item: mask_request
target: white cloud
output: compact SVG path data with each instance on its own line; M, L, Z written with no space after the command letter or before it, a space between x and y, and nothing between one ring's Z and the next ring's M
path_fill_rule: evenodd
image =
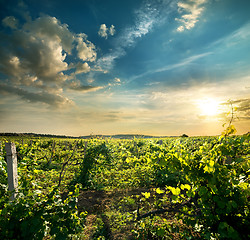
M181 60L177 63L172 64L164 66L165 67L160 68L145 72L139 75L135 76L132 77L128 82L134 81L135 80L146 76L151 74L156 73L173 70L174 69L184 67L194 62L199 59L203 58L212 54L212 52L206 52L204 53L203 53L191 56L187 58L185 58Z
M203 4L204 4L209 0L188 0L184 2L183 1L179 2L178 3L178 11L182 14L181 18L176 18L177 21L181 22L181 24L177 29L177 31L181 32L185 30L185 29L189 30L194 27L198 20L201 14L204 10L204 8Z
M88 61L92 62L96 60L97 53L96 55L96 53L94 44L89 41L85 38L86 37L81 35L76 38L77 43L78 43L76 48L78 52L78 57L84 61Z
M57 18L48 16L43 16L38 18L33 21L29 21L23 26L23 30L30 33L40 39L48 39L55 42L59 43L65 51L69 54L70 54L73 47L74 38L74 33L70 32L67 24L62 24Z
M113 25L112 24L110 28L109 28L105 25L107 24L101 24L98 32L98 35L106 39L108 38L108 34L109 35L113 36L115 33L115 26Z
M113 36L114 35L116 31L115 30L115 26L113 25L112 24L109 30L110 35Z
M184 26L179 26L177 29L178 32L181 32L185 30Z
M89 72L90 71L90 67L87 62L83 63L79 63L79 61L76 65L76 74L85 73Z
M126 49L132 47L136 44L138 40L149 33L153 29L155 25L160 24L164 21L161 20L168 18L169 14L176 10L176 1L161 0L157 1L144 1L142 6L135 12L135 21L134 25L129 26L122 30L120 35L115 39L114 43L114 47L111 53L105 55L97 61L97 65L106 70L110 70L113 66L114 61L122 56L126 55ZM102 24L100 30L104 37L106 36L105 33L107 33L107 28L105 24ZM113 31L111 25L110 33Z
M136 12L136 19L137 19L134 26L128 27L124 30L122 35L119 37L118 41L120 45L124 48L130 47L134 45L137 39L142 37L150 32L155 24L156 24L158 20L158 14L160 13L149 5L146 7L144 7L140 9Z
M185 66L201 58L203 58L207 56L212 54L212 52L205 52L207 53L203 53L196 55L191 56L182 60L178 63L169 65L159 69L158 69L153 72L162 72L170 70L181 67Z
M8 89L5 87L7 93L11 94L15 94L25 99L29 98L34 99L33 94L38 94L36 101L40 101L49 104L55 103L57 106L58 93L68 86L65 82L71 80L73 75L66 72L70 69L76 74L88 73L91 69L87 62L92 62L96 60L96 50L94 44L87 40L87 35L83 33L77 34L70 31L67 24L62 24L57 18L48 16L42 16L34 20L30 19L22 26L18 26L18 20L12 17L6 17L3 21L3 25L12 29L11 33L2 33L0 41L0 71L7 77L0 80L3 85L10 84L16 86L16 89ZM77 53L78 59L73 63L66 61L67 54L69 56L74 48ZM42 97L55 94L55 102L51 96L52 101L42 101ZM67 101L61 101L61 103L67 103Z
M27 80L31 77L36 78L45 83L48 82L59 82L65 80L65 76L63 73L63 71L67 70L68 64L64 61L67 53L63 53L63 49L59 42L49 38L41 38L32 32L28 32L20 30L19 31L15 31L9 39L11 44L6 46L5 47L0 55L1 56L0 63L1 61L0 69L3 73L10 77L12 81L16 84L30 85L34 83Z
M110 87L114 86L118 86L121 85L121 81L119 77L118 79L117 77L113 79L112 82L111 82L107 85Z
M98 35L102 37L107 39L108 35L107 30L108 32L108 29L105 24L101 24L100 28L98 32Z
M250 35L250 21L228 35L212 43L211 46L216 46L220 48L225 47L230 47L230 48L235 45L239 44L241 45L247 43L247 44L249 43Z

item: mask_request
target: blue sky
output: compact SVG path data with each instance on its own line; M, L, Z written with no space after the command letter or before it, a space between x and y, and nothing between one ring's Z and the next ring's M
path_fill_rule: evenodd
M183 133L191 135L217 135L223 130L222 123L227 122L226 112L230 111L229 99L237 109L235 123L239 134L249 131L250 115L250 1L246 0L128 0L124 1L108 0L37 1L33 0L19 1L0 0L0 116L0 132L30 132L75 135L130 133L160 135L179 135Z

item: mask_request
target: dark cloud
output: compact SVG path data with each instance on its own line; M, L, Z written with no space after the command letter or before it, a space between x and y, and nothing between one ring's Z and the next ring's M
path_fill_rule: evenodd
M60 107L64 105L72 105L73 103L72 101L65 97L58 94L50 94L52 93L42 91L34 93L35 92L30 92L21 88L11 86L3 84L0 84L0 93L3 94L13 94L17 95L23 99L33 103L40 102L45 103L52 106L56 107Z
M250 99L241 99L233 101L232 100L232 104L236 104L238 105L237 110L241 112L243 112L250 111Z
M102 87L88 86L83 85L79 82L81 81L72 81L74 82L66 83L66 85L67 89L71 89L72 90L85 92L96 91L100 89L102 89Z
M236 107L236 113L237 117L241 120L249 120L250 118L250 99L248 98L243 98L245 99L241 99L229 101L224 105L231 105L231 103L233 107Z
M249 120L250 118L250 99L241 99L243 100L238 103L239 104L238 107L238 111L243 113L243 116L240 117L245 120Z
M18 24L18 20L13 16L9 16L5 17L2 21L3 25L7 27L9 27L13 29L16 29Z

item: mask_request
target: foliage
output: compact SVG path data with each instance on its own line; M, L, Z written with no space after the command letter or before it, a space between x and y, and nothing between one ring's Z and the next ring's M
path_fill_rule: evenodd
M13 202L7 202L0 213L0 224L1 228L0 235L1 239L42 239L43 237L50 236L54 239L67 239L70 234L74 234L81 231L83 228L84 213L80 218L77 213L75 196L72 192L63 202L56 189L55 189L46 196L42 196L38 193L30 193L24 196L19 195Z
M68 239L70 236L82 231L84 225L84 221L86 213L79 214L77 210L77 198L79 194L79 186L76 184L74 191L67 193L67 197L62 198L62 194L56 186L41 182L41 178L46 180L46 174L41 168L41 162L38 162L36 158L37 151L39 148L39 142L31 144L34 146L29 146L28 144L20 145L17 147L19 155L18 169L19 181L18 194L14 201L9 201L9 195L6 184L7 178L4 156L1 156L0 167L1 173L5 173L1 177L1 192L4 191L4 193L0 199L0 239L43 239L43 237L57 239Z
M148 218L157 214L169 212L175 212L175 218L181 220L188 226L192 226L194 232L199 232L200 239L211 239L211 237L222 239L245 239L249 238L248 227L250 223L249 218L249 203L248 199L250 195L249 180L249 138L241 137L232 137L212 141L210 144L206 142L192 153L183 149L181 152L174 156L175 160L171 162L171 159L166 159L165 168L173 168L182 173L178 183L175 187L167 185L164 190L165 194L161 199L161 210L156 203L153 204L157 210L148 212L141 216L139 215L138 219ZM190 237L190 232L182 231L182 238ZM149 230L151 235L153 230Z
M105 146L105 142L101 142L99 145L99 143L88 148L81 165L80 171L79 180L83 187L86 187L91 185L91 174L93 170L93 168L101 167L101 165L98 165L98 161L99 163L100 161L103 166L109 164L110 160L110 152L106 145Z
M230 136L232 131L228 132L220 137L182 137L176 138L119 140L109 139L89 139L87 144L82 140L77 142L72 140L66 142L59 139L25 139L24 143L16 138L18 157L19 195L13 203L8 201L6 164L4 150L0 157L0 238L7 239L41 239L45 237L56 239L65 239L81 231L86 214L79 216L76 206L79 188L74 186L83 186L82 195L86 190L118 191L128 191L132 189L142 190L138 193L125 197L115 202L111 202L107 209L97 213L96 230L92 237L98 239L106 238L108 230L105 221L110 221L109 225L111 230L116 231L127 229L134 234L134 238L139 239L246 239L250 237L248 227L250 223L249 216L249 197L250 135L238 136ZM73 193L66 193L68 188Z
M7 183L7 166L6 162L4 160L3 156L0 156L0 197L1 195L0 202L0 209L2 209L4 205L4 204L8 199L8 188Z

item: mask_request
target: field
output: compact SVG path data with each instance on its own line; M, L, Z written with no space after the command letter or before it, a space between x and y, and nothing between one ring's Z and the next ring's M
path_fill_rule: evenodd
M249 135L243 136L199 137L183 137L175 138L118 140L109 138L72 139L4 137L0 138L0 239L6 239L183 239L250 239L249 201L250 195L249 181L250 151ZM18 194L14 201L10 202L7 181L6 152L3 144L8 141L15 142L18 162Z

